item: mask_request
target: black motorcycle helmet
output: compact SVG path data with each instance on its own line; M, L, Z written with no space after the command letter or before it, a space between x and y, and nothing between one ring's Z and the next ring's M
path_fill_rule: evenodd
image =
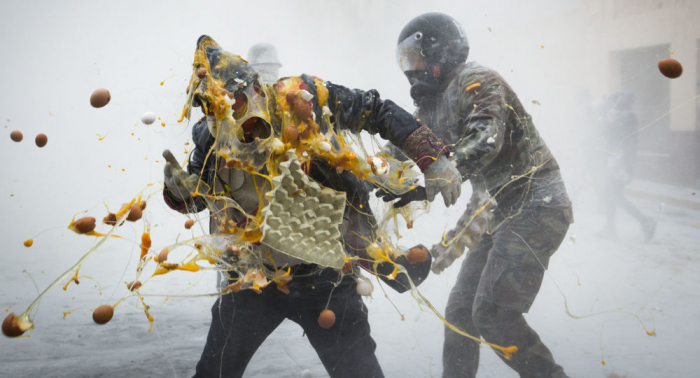
M429 105L435 101L435 96L443 78L458 65L466 61L469 51L469 46L467 38L461 26L453 17L440 13L426 13L415 18L408 23L400 33L396 52L397 62L411 84L411 95L417 107Z

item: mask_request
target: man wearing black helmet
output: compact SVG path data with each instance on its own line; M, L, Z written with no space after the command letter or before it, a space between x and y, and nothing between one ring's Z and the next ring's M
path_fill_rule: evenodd
M554 362L553 356L524 318L539 290L550 257L559 247L573 218L570 202L556 161L535 128L532 120L513 90L498 73L475 62L466 62L469 50L467 38L460 24L450 16L438 13L428 13L415 18L404 27L398 40L397 59L411 86L411 95L417 107L416 116L446 143L451 151L450 160L455 163L464 180L471 180L473 191L472 201L455 228L444 241L433 246L433 271L438 274L461 255L466 246L470 249L449 298L446 311L446 321L473 335L482 337L488 342L503 346L515 345L519 350L511 356L498 355L523 377L564 377L563 368ZM444 377L474 377L478 369L479 344L446 328L443 355ZM419 195L410 192L403 199L402 204ZM490 214L481 210L491 208Z

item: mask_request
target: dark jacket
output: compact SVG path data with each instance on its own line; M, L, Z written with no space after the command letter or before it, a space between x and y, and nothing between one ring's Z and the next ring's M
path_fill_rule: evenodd
M521 202L527 198L531 205L570 209L570 202L559 171L559 165L535 127L532 118L526 111L514 90L497 72L474 62L460 64L446 76L434 108L419 108L416 115L428 124L435 134L445 142L451 151L452 157L464 180L470 180L475 191L487 190L500 203ZM524 176L522 180L512 181L517 176Z
M328 91L327 105L331 112L330 125L319 122L322 133L332 126L338 134L342 129L357 133L364 130L376 134L398 146L402 146L408 136L418 129L421 125L413 116L390 100L383 100L376 90L364 91L357 89L351 89L328 82L323 84ZM340 191L346 192L349 200L356 197L369 208L366 202L371 186L346 170L340 173L321 160L314 160L309 176L324 186ZM195 147L191 154L187 169L189 173L198 175L211 187L215 177L214 171L215 159L206 159L215 139L208 131L206 119L202 118L193 126L192 135ZM206 202L200 198L187 205L171 195L166 187L163 194L170 207L181 212L200 212L206 208ZM301 77L312 95L317 120L322 120L322 106L319 105L317 93L317 82L312 76L302 75ZM273 130L279 130L280 125L273 125ZM271 114L275 114L277 109L269 109ZM274 91L276 84L269 84ZM268 104L275 105L273 100Z

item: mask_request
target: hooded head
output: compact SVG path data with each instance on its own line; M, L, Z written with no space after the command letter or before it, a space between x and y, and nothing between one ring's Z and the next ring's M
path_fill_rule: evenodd
M216 147L217 151L232 155L260 166L264 163L264 148L273 138L267 106L266 88L260 83L259 74L239 55L224 51L211 37L205 35L198 38L193 65L193 71L188 89L188 101L182 114L189 118L191 108L200 106L207 117L207 123L210 132L216 139Z

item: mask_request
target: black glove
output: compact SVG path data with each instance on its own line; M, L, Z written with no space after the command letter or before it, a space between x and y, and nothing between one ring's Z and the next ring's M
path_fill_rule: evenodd
M414 201L422 201L427 199L426 191L424 187L420 186L403 194L399 195L394 194L384 189L380 189L375 193L376 197L381 198L385 202L389 202L393 200L400 199L393 204L393 208L399 208L404 206Z
M405 254L401 255L393 261L403 266L416 287L420 285L428 277L432 263L432 256L428 252L426 260L420 262L410 263ZM387 276L394 271L394 265L388 262L383 262L378 265L376 271L383 282L399 293L407 292L411 287L405 274L400 273L393 279L389 279ZM426 248L419 244L412 248Z
M182 201L189 201L192 192L196 188L199 177L195 174L188 175L180 166L180 165L170 150L167 149L163 151L163 157L167 160L164 169L164 183L168 190L173 196Z

